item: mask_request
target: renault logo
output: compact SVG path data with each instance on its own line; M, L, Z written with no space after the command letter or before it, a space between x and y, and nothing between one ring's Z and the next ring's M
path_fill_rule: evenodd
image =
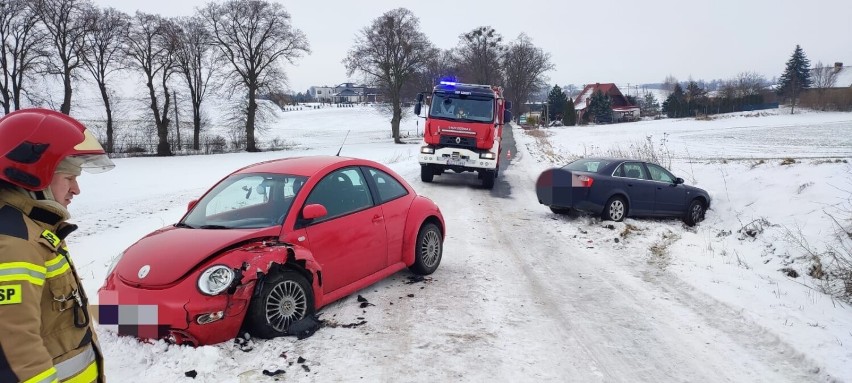
M139 269L138 274L137 274L140 279L144 279L148 274L150 270L150 265L145 265Z
M460 137L456 137L455 140L456 144L460 144L461 143L461 139Z

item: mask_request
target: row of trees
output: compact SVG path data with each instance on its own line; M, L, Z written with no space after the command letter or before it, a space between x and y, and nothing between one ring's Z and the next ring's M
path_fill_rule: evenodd
M412 99L417 92L429 92L440 79L455 78L467 83L495 85L504 86L505 97L512 102L516 109L520 108L528 98L547 83L545 73L555 68L550 60L550 54L535 46L527 35L522 34L514 41L506 43L498 32L489 26L481 26L461 35L457 47L445 50L437 48L421 30L418 19L409 9L399 8L385 13L359 32L352 47L343 61L350 76L356 73L363 75L365 83L373 84L383 91L392 108L391 128L395 142L400 143L399 124L402 117L402 99Z
M198 149L202 125L201 106L213 86L226 89L229 96L240 92L241 112L237 119L244 124L246 151L258 151L255 134L259 98L284 99L282 89L287 78L280 64L294 61L311 50L303 33L292 26L290 16L280 4L266 0L234 0L210 3L197 9L196 14L190 17L172 18L141 12L129 15L112 8L98 8L89 0L0 0L0 106L5 114L29 104L42 105L49 103L49 97L38 93L35 85L42 77L55 77L64 89L60 111L70 115L74 90L85 74L98 85L106 114L105 146L111 153L115 146L111 83L121 74L134 73L141 75L150 100L151 119L158 136L157 155L171 155L169 138L175 89L189 95L193 117L193 149ZM440 78L453 77L469 82L504 86L506 97L519 107L546 83L545 73L553 68L549 55L522 34L514 41L505 44L501 35L489 26L478 27L460 36L458 46L447 50L437 49L420 29L418 18L405 8L398 8L385 13L359 32L344 62L349 75L362 74L365 81L378 87L392 106L391 128L395 142L400 142L399 125L402 118L402 100L413 98L416 93L429 90Z
M286 78L280 66L283 61L291 62L309 52L309 45L303 33L291 25L290 16L280 4L268 1L238 0L207 4L190 17L168 18L138 11L132 16L111 8L98 8L89 0L0 0L0 106L6 114L27 104L46 104L44 97L33 90L36 79L45 76L56 77L63 85L64 92L59 112L70 114L74 90L85 73L97 84L106 112L106 150L114 150L114 129L110 83L121 73L133 72L141 74L147 89L153 123L156 127L158 139L157 155L172 155L169 143L170 111L175 86L190 94L193 118L193 149L198 149L202 122L201 106L213 82L244 96L245 104L242 109L247 151L257 151L254 133L258 94L280 88Z
M749 106L763 104L777 96L789 104L793 113L797 104L804 94L808 94L809 106L824 109L831 107L842 109L849 105L828 105L833 102L827 97L829 89L834 88L840 68L823 65L820 61L813 68L802 47L797 44L786 64L784 71L778 80L776 89L770 89L768 81L761 75L751 72L744 72L733 79L721 82L713 97L709 97L707 90L698 83L690 80L685 89L670 75L664 83L671 86L671 95L663 102L662 110L670 117L684 117L705 114L739 111ZM841 95L848 98L848 93Z

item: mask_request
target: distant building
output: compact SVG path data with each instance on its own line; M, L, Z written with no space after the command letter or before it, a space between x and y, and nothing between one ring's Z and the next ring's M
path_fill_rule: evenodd
M578 121L582 118L590 104L592 96L599 90L610 98L613 113L612 118L612 122L632 121L636 119L640 116L640 108L630 103L617 87L614 83L596 83L587 85L583 89L574 100L574 106L577 113Z
M843 66L843 62L836 62L834 65L833 70L835 73L835 79L833 88L848 88L852 87L852 66Z
M323 86L312 86L309 90L310 95L319 102L338 103L364 103L381 102L381 97L377 89L364 85L357 85L353 83L343 83L333 87Z

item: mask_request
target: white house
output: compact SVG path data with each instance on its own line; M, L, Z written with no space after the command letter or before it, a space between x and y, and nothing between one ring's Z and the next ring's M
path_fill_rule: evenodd
M323 86L313 86L309 88L310 95L318 101L322 102L337 103L355 103L376 102L380 101L381 97L377 89L364 85L357 85L353 83L343 83L333 87Z

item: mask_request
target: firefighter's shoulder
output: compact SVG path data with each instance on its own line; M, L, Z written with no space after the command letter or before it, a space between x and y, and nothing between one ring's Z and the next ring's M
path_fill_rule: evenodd
M29 238L29 233L25 219L25 218L22 212L10 206L7 205L0 207L0 236L5 236L22 239L28 242Z

